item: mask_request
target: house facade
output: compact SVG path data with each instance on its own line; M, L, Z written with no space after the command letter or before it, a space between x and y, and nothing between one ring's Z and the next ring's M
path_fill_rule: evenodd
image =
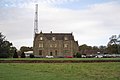
M43 57L48 56L61 57L65 57L69 56L73 57L73 55L75 55L78 51L78 41L76 41L75 42L74 37L72 33L51 33L53 32L48 33L44 33L40 32L39 34L35 34L33 45L33 54L36 56Z

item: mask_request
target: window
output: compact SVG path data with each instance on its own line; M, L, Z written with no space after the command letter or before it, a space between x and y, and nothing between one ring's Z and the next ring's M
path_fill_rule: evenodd
M41 43L40 42L39 47L43 47L43 44Z
M50 56L53 56L52 52L50 52Z
M39 50L39 54L41 57L42 53L42 50Z
M64 44L64 47L67 48L68 46L68 44Z
M40 37L40 40L43 40L43 37Z
M50 47L53 47L52 43L51 45L50 43Z
M57 47L57 44L53 45L56 47Z
M55 41L55 37L52 37L52 40Z
M55 54L57 57L57 50L55 50Z
M64 40L68 40L68 38L66 37L64 37Z

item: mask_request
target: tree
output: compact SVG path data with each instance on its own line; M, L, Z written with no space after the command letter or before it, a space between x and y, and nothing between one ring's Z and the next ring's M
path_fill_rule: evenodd
M76 58L81 58L81 54L80 53L76 53Z
M117 35L112 35L112 37L108 38L111 40L108 42L108 46L107 49L108 53L112 53L110 54L114 53L112 54L117 53L117 54L120 53L120 33L117 37Z
M10 42L6 40L4 34L3 36L1 32L0 35L0 57L2 58L6 58L11 56L12 55L11 51L12 53L12 43L10 43Z
M21 58L25 58L26 57L24 52L22 52L21 57Z
M88 45L84 44L80 46L79 45L79 49L80 53L85 54L86 54L85 51L88 50L88 51L93 49L92 48L91 46L86 46Z
M33 51L33 48L31 47L22 46L20 49L21 52L32 51Z
M99 46L99 51L102 53L107 53L106 49L108 48L105 46Z
M18 55L16 49L13 56L13 58L18 58Z
M111 45L110 44L107 48L107 52L111 54L114 54L119 53L118 48L119 45L115 44Z

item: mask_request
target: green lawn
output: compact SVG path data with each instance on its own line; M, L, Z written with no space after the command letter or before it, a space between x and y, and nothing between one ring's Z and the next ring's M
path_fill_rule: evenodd
M120 58L0 58L0 60L120 60Z
M120 63L118 62L114 63L39 63L41 64L35 63L0 63L0 80L120 80Z

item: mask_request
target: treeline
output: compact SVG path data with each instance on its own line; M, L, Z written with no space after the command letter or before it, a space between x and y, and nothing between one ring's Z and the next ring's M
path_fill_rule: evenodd
M91 47L93 46L89 46L85 44L82 45L80 45L79 48L79 52L82 54L95 54L100 53L105 54L103 53L110 54L120 54L120 45L116 44L109 45L107 46L98 46L100 47L96 46Z
M0 58L10 58L8 57L19 58L17 57L25 58L26 57L24 52L28 51L32 51L34 49L32 47L28 47L22 46L19 51L15 48L17 47L14 47L12 43L5 39L7 38L0 32Z
M3 58L12 57L14 53L17 49L13 46L13 44L7 40L6 41L4 34L3 36L1 32L0 35L0 58Z
M23 52L32 51L33 51L33 47L30 47L22 46L19 51L15 48L17 47L14 47L12 43L5 39L7 38L0 32L0 58L6 58L10 57L17 58L20 56L21 58L25 58L25 53ZM96 46L89 46L85 44L81 45L79 47L79 51L80 52L76 53L77 57L78 57L82 56L79 54L93 54L102 53L105 54L103 53L114 54L120 54L120 45L118 44L113 44L106 46L98 46L100 47ZM33 57L33 55L29 55L32 57Z

